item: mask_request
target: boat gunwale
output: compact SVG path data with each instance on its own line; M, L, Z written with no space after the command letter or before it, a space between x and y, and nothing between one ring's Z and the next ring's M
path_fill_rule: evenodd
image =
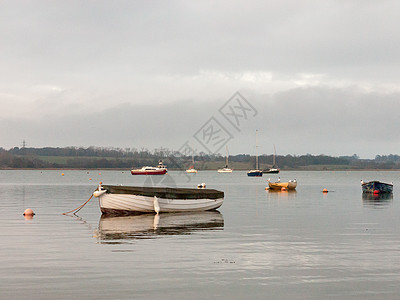
M362 186L365 185L372 183L377 183L386 185L393 186L393 184L391 183L387 183L375 180L371 180L373 181L366 182L362 184Z
M217 199L224 198L224 192L213 189L206 189L184 188L158 187L149 187L127 186L103 185L102 184L102 188L108 192L105 193L118 194L127 194L144 196L149 197L153 197L155 196L159 198L170 199Z

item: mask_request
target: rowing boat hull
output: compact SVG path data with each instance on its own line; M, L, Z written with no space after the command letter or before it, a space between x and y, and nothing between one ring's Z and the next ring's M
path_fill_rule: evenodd
M274 182L276 183L269 182L269 188L273 190L282 190L280 189L284 188L288 190L292 190L296 189L297 185L297 182L290 181L288 182Z
M143 196L139 195L119 194L103 194L99 200L100 208L103 214L118 214L141 213L155 213L154 202L154 197ZM220 207L223 202L223 198L217 199L173 199L157 198L158 203L160 208L160 212L193 212L214 210Z
M103 186L102 193L98 196L100 208L103 214L132 214L162 212L194 212L215 210L223 204L224 196L223 192L210 189L200 189L167 188L147 187L131 187Z
M377 181L372 181L362 184L362 189L363 193L392 193L393 191L393 184L390 184Z

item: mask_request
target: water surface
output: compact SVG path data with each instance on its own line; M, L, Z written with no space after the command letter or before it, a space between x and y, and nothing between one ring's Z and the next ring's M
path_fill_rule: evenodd
M360 299L397 298L400 293L400 209L398 195L400 183L400 172L281 172L282 181L296 178L299 184L296 192L270 192L265 190L267 178L276 179L278 175L250 179L243 170L224 175L211 170L188 175L180 172L169 172L169 176L132 176L126 171L102 171L37 170L33 171L0 171L0 299L133 299L213 298L230 299L246 298L259 299L349 298ZM194 187L203 182L210 187L225 191L225 202L217 212L189 214L168 214L110 218L102 218L96 199L90 201L75 217L61 214L79 206L89 198L99 181L109 184L138 185L163 185L185 187ZM394 182L394 196L385 198L362 197L360 179ZM25 220L21 213L28 207L37 213L32 220ZM330 192L323 194L322 188L327 188Z

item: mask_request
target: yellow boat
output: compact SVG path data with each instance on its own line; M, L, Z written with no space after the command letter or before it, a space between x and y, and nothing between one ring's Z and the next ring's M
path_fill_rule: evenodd
M296 178L295 180L291 180L287 182L279 182L281 181L275 182L271 182L268 180L269 185L269 189L276 190L280 190L283 188L285 188L287 190L295 190L297 186L297 183Z

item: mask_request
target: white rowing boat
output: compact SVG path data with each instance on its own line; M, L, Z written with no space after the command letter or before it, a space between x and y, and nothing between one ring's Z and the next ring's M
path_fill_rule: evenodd
M99 185L98 189L92 194L99 199L100 208L103 214L134 214L143 213L176 212L191 212L215 210L222 205L224 198L224 192L212 189L173 188L161 187L143 187L123 186Z

